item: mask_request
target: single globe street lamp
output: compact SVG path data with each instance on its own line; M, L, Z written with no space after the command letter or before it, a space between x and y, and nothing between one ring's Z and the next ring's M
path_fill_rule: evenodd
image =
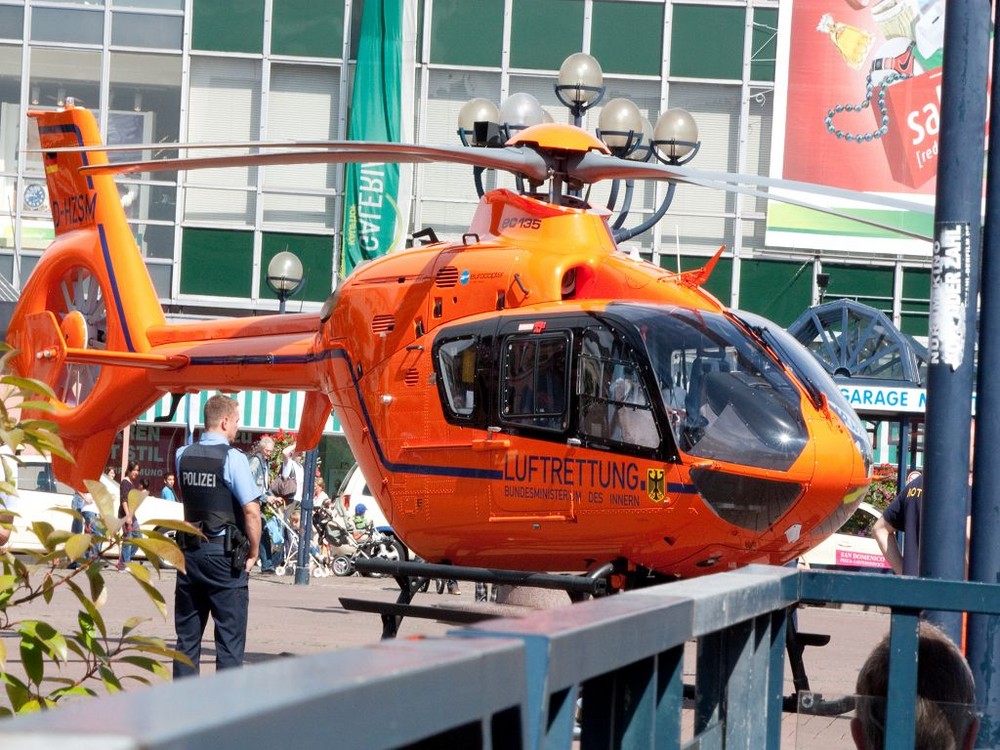
M305 453L303 472L302 500L300 506L300 527L298 531L300 538L295 570L295 585L308 585L310 572L311 533L315 479L318 457L318 450L314 448ZM279 299L279 315L285 312L287 299L301 290L305 281L303 266L299 258L292 252L285 250L275 255L268 264L266 279L267 285Z
M276 254L269 263L267 268L266 283L279 300L279 313L284 313L287 299L302 289L305 280L303 267L299 258L292 252L286 250Z
M597 60L588 54L581 52L568 56L561 65L555 90L556 96L570 110L575 126L580 126L583 113L597 104L604 97L603 72Z

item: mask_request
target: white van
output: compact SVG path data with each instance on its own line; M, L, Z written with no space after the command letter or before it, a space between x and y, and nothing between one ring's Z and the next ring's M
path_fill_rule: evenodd
M818 569L843 569L873 573L891 573L891 567L883 555L872 533L872 528L881 515L880 511L863 501L839 531L799 558L799 567Z
M355 463L348 472L337 491L335 502L344 503L347 508L352 511L359 503L366 505L366 518L374 522L375 527L381 531L391 533L391 527L385 515L368 487L366 480L358 464Z
M56 479L49 459L43 456L29 456L21 455L19 464L7 457L15 476L17 496L5 498L4 503L8 509L18 514L14 519L12 534L6 546L10 551L44 551L43 547L35 535L30 530L34 522L46 522L57 530L71 531L73 517L58 509L70 509L75 492L72 488ZM183 507L181 503L150 496L143 501L136 514L141 524L155 519L183 520ZM119 484L102 474L101 481L116 499L119 493ZM137 556L141 556L141 550L137 550Z
M371 492L359 466L356 462L348 472L341 484L334 499L335 503L344 503L350 512L359 504L364 504L366 508L366 518L375 523L375 528L384 533L391 536L403 547L406 559L410 558L410 553L401 540L394 534L393 530L379 504Z

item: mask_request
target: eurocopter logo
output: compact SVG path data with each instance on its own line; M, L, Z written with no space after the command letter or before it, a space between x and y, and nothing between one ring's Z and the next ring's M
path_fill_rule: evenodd
M459 282L463 285L473 281L487 281L500 279L503 277L503 273L499 272L479 272L473 273L467 269L460 272Z

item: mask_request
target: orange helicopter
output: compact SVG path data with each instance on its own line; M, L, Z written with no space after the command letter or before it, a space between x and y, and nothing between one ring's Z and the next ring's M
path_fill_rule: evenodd
M355 456L396 533L427 562L523 571L590 571L611 563L625 585L651 575L685 577L757 562L783 564L824 540L852 513L869 484L872 455L866 430L819 364L781 328L755 315L731 311L701 288L719 255L698 271L672 273L619 251L605 211L577 197L581 187L601 180L633 178L719 185L712 174L613 157L602 142L572 125L542 124L519 132L498 149L359 143L294 144L272 153L111 164L92 114L69 104L58 112L35 112L56 235L25 286L8 330L17 372L49 383L56 392L54 420L75 463L53 461L58 478L78 487L104 467L116 433L166 393L252 389L308 391L298 438L302 449L314 447L333 408ZM126 220L111 174L316 161L444 161L513 172L526 189L486 191L461 242L437 242L393 253L360 266L332 293L320 312L168 324Z

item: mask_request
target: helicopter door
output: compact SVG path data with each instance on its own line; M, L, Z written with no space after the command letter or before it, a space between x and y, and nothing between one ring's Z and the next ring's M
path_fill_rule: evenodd
M499 357L498 418L500 431L510 435L511 448L505 455L502 480L494 485L491 497L491 516L494 520L519 519L573 520L580 493L569 470L572 447L567 444L570 392L569 376L573 337L565 330L547 331L544 322L513 322L501 332Z
M661 436L641 368L638 353L611 329L603 326L591 326L582 332L575 383L578 432L583 443L589 447L607 448L620 452L642 456L655 457L661 446Z

